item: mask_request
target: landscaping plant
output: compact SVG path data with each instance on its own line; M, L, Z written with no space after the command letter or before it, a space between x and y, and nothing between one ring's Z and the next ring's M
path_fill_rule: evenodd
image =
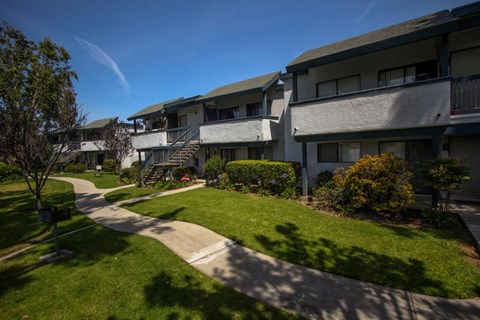
M219 177L225 169L225 160L223 159L218 155L214 155L205 163L204 168L204 173L206 180L207 178L207 183L211 184L213 183L214 184L218 183L218 179Z

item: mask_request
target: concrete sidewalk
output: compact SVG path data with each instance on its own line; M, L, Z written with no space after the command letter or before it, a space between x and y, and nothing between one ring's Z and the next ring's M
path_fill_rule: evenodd
M140 215L119 207L106 201L103 194L112 190L96 189L92 183L79 179L55 177L57 179L73 183L76 196L76 205L79 210L101 225L123 232L135 233L157 239L198 270L239 291L280 308L296 313L311 319L479 319L480 311L480 298L463 300L438 298L408 292L350 279L307 268L273 258L241 246L226 238L198 225L177 221L163 220Z

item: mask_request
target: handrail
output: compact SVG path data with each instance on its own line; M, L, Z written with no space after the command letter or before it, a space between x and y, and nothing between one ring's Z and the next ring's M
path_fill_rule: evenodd
M147 156L142 164L141 169L142 170L144 170L147 166L147 164L149 168L153 158L153 152L150 152L148 156Z
M174 150L170 148L169 149L169 160L172 158L183 149L183 147L195 138L197 138L199 135L199 130L194 133L195 134L190 135L190 137L184 141L182 145L171 155L170 154L170 150ZM192 131L190 130L190 128L187 133ZM183 161L181 161L181 166L183 163Z
M451 110L452 114L463 113L471 113L480 111L480 75L476 75L467 77L458 78L452 79L451 90Z
M188 125L187 127L183 127L172 129L170 129L166 131L167 135L167 143L171 141L168 140L171 140L170 134L172 133L176 133L181 132L184 130L187 130L178 137L172 141L170 142L173 144L174 144L179 140L183 138L190 130L190 128Z

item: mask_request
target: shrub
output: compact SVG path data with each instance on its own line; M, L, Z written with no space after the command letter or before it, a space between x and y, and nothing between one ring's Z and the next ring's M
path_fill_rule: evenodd
M292 164L287 162L270 161L266 160L241 160L229 162L226 166L226 171L231 182L234 183L239 183L245 186L255 185L268 190L273 194L280 195L288 188L294 188L297 180L295 174Z
M347 170L343 184L343 195L351 206L356 209L367 208L372 210L379 214L386 213L397 213L403 210L410 204L414 202L413 192L413 188L410 182L412 174L409 170L406 162L392 153L384 153L376 156L365 155Z
M194 167L177 167L172 170L172 175L174 179L174 180L179 181L184 177L186 176L190 177L195 175L196 172L195 171Z
M313 191L313 194L316 198L320 206L327 209L340 210L344 207L346 207L348 202L346 197L344 194L344 190L345 170L342 166L333 172L331 179L318 188Z
M207 181L211 183L212 182L217 181L219 176L224 172L225 168L225 160L220 157L221 156L215 155L214 155L205 163L204 168L204 174Z
M293 200L297 199L298 195L297 189L293 187L286 187L282 193L281 192L281 197L285 199Z
M105 172L115 172L116 170L116 164L117 166L116 160L112 159L107 159L103 161L102 167Z
M13 165L9 165L5 163L1 162L0 163L0 182L11 182L18 181L22 179L22 173L21 169L17 166Z
M135 167L132 164L132 167L128 168L123 168L120 173L120 180L123 182L128 184L132 184L138 182L140 177L140 173L139 168Z
M222 173L219 177L219 188L230 191L232 191L235 189L235 185L229 180L228 175L227 173Z
M65 172L74 173L81 173L85 172L86 168L86 165L83 163L79 163L75 164L70 164L65 167Z
M422 211L422 217L428 222L435 225L440 228L458 227L460 224L458 216L447 212L445 212L438 208L427 208Z
M333 176L333 174L331 171L327 170L320 172L317 176L317 178L315 182L316 187L318 188L323 186L327 183L332 180Z
M469 169L463 164L463 160L450 158L437 158L425 162L420 171L420 176L425 184L434 188L442 193L442 198L440 204L440 210L447 213L449 212L449 202L452 191L459 190L464 183L470 180Z

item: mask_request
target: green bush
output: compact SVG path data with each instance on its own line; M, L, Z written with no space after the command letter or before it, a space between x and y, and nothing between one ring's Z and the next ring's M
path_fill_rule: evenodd
M315 182L316 187L319 188L323 186L327 183L331 181L333 177L333 175L332 171L327 170L320 172L317 176L317 178Z
M451 193L456 190L460 190L463 184L471 179L468 167L464 165L463 160L451 158L436 158L425 162L420 171L420 175L424 183L428 186L430 186L441 192L442 196L440 206L441 211L448 213L450 210L449 205Z
M346 173L344 167L339 167L341 168L336 169L332 176L330 180L324 183L313 191L313 194L316 198L322 208L335 210L340 211L350 211L343 209L349 206L348 205L347 199L344 194L344 182Z
M205 163L204 168L204 175L207 180L209 183L217 181L219 176L224 172L225 168L225 160L223 159L218 155L214 155Z
M0 163L0 182L11 182L18 181L22 179L22 173L21 169L17 166L13 165L9 165L5 163L1 162Z
M194 176L196 172L194 167L177 167L172 170L172 175L174 179L174 180L179 181L184 177L186 176L190 177Z
M117 166L116 160L112 159L107 159L103 161L102 167L105 172L115 172L116 170L116 164Z
M226 166L226 171L231 182L235 184L240 182L243 186L258 185L260 188L269 190L273 195L280 195L288 188L295 188L297 180L294 169L292 164L287 162L270 161L266 160L241 160L229 162Z
M133 184L138 182L140 177L140 173L139 168L135 167L132 164L132 167L128 168L123 168L120 173L120 180L125 183L129 184Z
M83 163L80 163L76 164L70 164L65 167L65 172L72 173L81 173L85 172L86 168L86 165Z
M384 153L382 154L373 156L369 155L364 156L347 170L343 184L343 195L351 206L356 209L370 209L379 214L388 213L397 213L402 211L410 204L414 202L413 189L410 180L412 173L408 170L408 166L406 162L392 153Z
M440 208L427 208L422 211L422 217L428 222L440 228L458 227L460 224L458 216L450 213L442 211Z

